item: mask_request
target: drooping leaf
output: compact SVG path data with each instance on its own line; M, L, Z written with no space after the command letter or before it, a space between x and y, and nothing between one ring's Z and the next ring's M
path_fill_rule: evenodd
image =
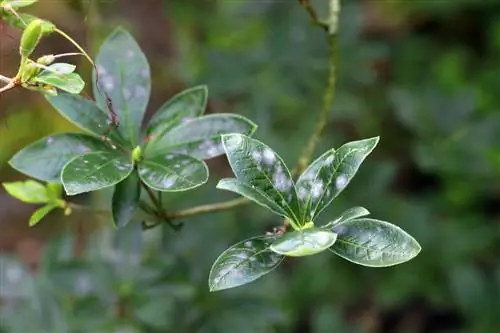
M222 134L239 133L250 135L255 131L256 125L244 117L233 114L215 114L194 119L187 121L171 130L164 135L151 142L147 147L146 152L146 156L153 156L170 152L189 155L199 159L209 159L220 155L224 153L220 137Z
M133 163L130 157L118 152L105 152L99 151L73 158L69 163L64 166L61 177L63 185L67 194L72 195L98 190L115 185L129 176L133 169Z
M257 140L241 134L227 134L222 136L223 146L234 174L239 182L256 188L270 200L274 202L286 212L288 217L292 220L300 223L300 209L293 181L289 171L280 156L275 153L271 148Z
M380 137L375 137L369 139L354 141L345 144L336 151L332 149L328 151L317 159L302 173L297 182L297 191L302 207L302 212L305 220L314 220L332 201L337 196L344 190L356 173L364 159L368 156L378 143Z
M59 182L61 171L66 163L76 156L86 154L95 151L105 151L110 150L109 146L102 141L94 137L82 134L70 133L62 133L47 137L35 142L20 151L8 162L13 168L31 177L42 181L51 182Z
M53 204L48 204L36 210L31 216L29 220L29 226L33 226L37 224L48 214L53 210L57 208L58 208L58 206Z
M141 184L137 172L134 171L125 179L116 185L112 199L112 213L115 226L119 228L123 227L131 221L137 208L141 192Z
M111 100L113 108L120 120L119 130L125 140L136 146L145 110L149 100L151 86L150 71L148 61L137 43L131 35L122 28L118 28L108 37L101 47L96 59L96 64L98 73L93 73L94 82L97 74L100 88L106 92ZM93 92L97 105L104 110L108 110L105 96L94 83Z
M314 255L327 249L334 244L337 238L337 234L332 232L317 228L309 228L302 230L289 232L272 243L270 249L275 252L283 255L296 257Z
M47 203L49 200L46 187L42 184L36 181L32 180L28 180L26 181L22 181L7 183L2 184L8 194L17 199L24 202L32 204L38 204Z
M60 93L56 96L46 96L46 98L59 113L65 118L83 130L84 130L99 136L107 135L112 141L124 143L117 130L110 126L110 117L106 112L101 109L92 101L81 96L67 93Z
M187 155L172 154L168 154L163 156L159 156L141 161L139 165L139 176L144 183L151 188L159 191L172 192L189 190L204 184L208 179L208 168L204 162Z
M226 178L219 181L216 187L220 189L226 190L237 193L247 198L281 216L286 217L287 213L281 207L271 200L264 194L258 189L249 185L240 182L236 179L232 178Z
M357 206L358 207L353 207L345 211L339 216L334 220L325 225L324 227L329 228L335 224L339 224L353 219L362 217L370 214L370 213L367 209L363 207Z
M185 90L177 94L160 107L148 123L147 134L153 137L160 137L170 129L185 121L191 120L202 115L206 107L208 96L208 91L206 86L197 86Z
M337 242L330 249L331 251L345 259L364 266L377 267L383 267L390 266L402 263L412 259L421 251L421 247L415 239L399 227L384 221L366 218L349 220L343 223L333 225L331 230L338 234Z
M68 93L73 94L78 94L84 89L85 83L78 73L74 73L64 74L60 73L56 73L46 70L35 77L33 81L53 86Z
M275 269L282 261L284 257L270 250L270 246L276 237L273 236L257 236L238 243L225 250L215 261L210 271L209 278L209 287L210 291L217 291L237 287L252 282Z

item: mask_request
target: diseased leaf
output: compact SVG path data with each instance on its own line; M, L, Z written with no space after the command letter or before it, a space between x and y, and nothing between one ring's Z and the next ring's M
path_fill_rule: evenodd
M291 220L299 223L302 222L300 218L300 210L296 192L290 173L282 159L271 148L257 140L241 134L227 134L222 136L223 146L234 174L239 182L256 188L271 201L275 202L287 215Z
M359 207L353 207L345 211L339 216L334 220L325 225L323 228L331 228L334 224L338 224L357 218L365 216L370 214L370 213L366 208L357 206Z
M198 117L204 113L208 97L208 91L206 86L198 86L184 90L177 94L160 107L148 123L147 134L153 137L161 137L168 131L179 124Z
M139 175L141 179L146 185L155 190L168 192L185 191L203 185L208 179L208 168L204 162L187 155L172 154L168 154L164 156L159 156L149 159L142 160L139 164Z
M276 237L273 236L259 236L245 240L234 245L223 252L215 261L210 271L209 278L209 287L210 291L217 291L237 287L252 282L275 269L282 261L284 257L270 250L270 246Z
M377 267L383 267L396 265L412 259L421 251L421 247L415 239L399 227L384 221L366 218L349 220L343 223L333 225L331 230L338 234L337 242L330 249L331 251L345 259L364 266Z
M73 73L66 74L60 73L56 73L46 70L43 71L33 79L33 81L53 86L59 89L72 94L79 94L84 89L85 83L78 73Z
M150 70L148 62L145 56L137 43L131 35L122 28L118 28L108 37L101 47L96 58L96 63L98 74L98 81L101 88L108 94L113 106L113 108L120 120L120 125L118 129L126 141L131 143L132 146L136 146L145 110L149 100L151 87ZM94 85L94 96L99 107L104 110L108 110L106 99L103 93L99 91L96 85ZM96 72L93 73L94 83L96 78Z
M115 226L119 228L126 226L133 218L139 203L141 191L141 184L137 172L133 171L128 177L116 185L112 199L112 213Z
M283 208L278 205L259 190L248 185L240 182L236 179L232 178L226 178L219 181L216 187L220 189L226 190L237 193L247 198L281 216L286 217L287 215Z
M42 184L36 181L32 180L26 180L28 181L23 181L7 183L2 184L8 194L17 199L24 202L32 204L38 204L47 203L49 200L46 187Z
M133 169L133 164L130 157L116 152L94 152L88 154L76 157L69 162L63 169L61 177L63 185L68 195L73 195L98 190L115 185L129 176Z
M301 203L303 216L303 220L314 220L332 201L337 196L344 190L356 173L364 159L368 156L378 143L380 137L375 137L369 139L354 141L345 144L336 151L332 149L328 151L313 162L302 174L299 178L296 186L299 199Z
M275 252L283 255L296 257L313 255L325 250L334 244L337 238L337 234L332 232L317 228L310 228L302 230L289 232L272 243L270 249Z
M60 182L61 171L66 163L76 156L86 154L95 151L109 151L111 150L107 144L96 138L88 135L72 133L62 133L46 137L29 145L18 152L9 162L13 168L31 177L42 181L51 182Z
M33 226L39 223L45 216L58 207L57 205L49 204L48 204L36 210L31 216L29 220L29 226Z
M154 156L160 154L164 154L168 152L189 155L199 159L209 159L225 153L220 138L221 134L240 133L250 135L255 131L256 127L254 123L242 116L231 114L215 114L190 120L172 129L164 135L151 142L147 147L146 152L146 156Z

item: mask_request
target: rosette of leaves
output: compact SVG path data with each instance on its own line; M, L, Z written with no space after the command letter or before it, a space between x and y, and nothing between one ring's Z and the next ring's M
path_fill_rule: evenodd
M230 247L217 258L210 272L209 285L211 291L221 290L238 286L251 282L268 273L280 265L286 256L297 257L316 254L327 249L343 258L360 265L374 267L385 267L402 263L414 258L422 249L416 240L400 228L387 222L365 217L370 213L364 207L353 207L324 225L317 225L316 221L321 212L345 189L366 157L370 154L379 141L378 137L346 143L338 149L330 149L311 163L295 182L281 157L268 146L257 140L241 134L222 135L223 146L235 177L220 180L217 188L237 193L266 208L288 221L293 230L282 234L268 234L247 239Z
M22 173L39 180L49 182L61 182L66 192L70 196L115 186L112 202L112 215L117 226L124 226L131 220L139 204L141 191L141 183L155 191L170 192L189 190L204 184L208 177L208 169L205 160L225 153L219 135L226 133L244 133L250 135L257 127L245 117L232 114L217 114L202 116L207 102L207 89L203 86L194 87L175 95L156 112L143 131L141 126L150 94L151 81L148 61L138 45L129 33L120 28L110 35L101 47L96 60L100 88L94 83L95 102L78 95L64 93L46 97L60 114L80 128L85 133L60 133L42 139L22 149L10 161L10 165ZM113 108L120 121L119 126L110 126L107 109L108 105L100 89L104 89L111 100Z

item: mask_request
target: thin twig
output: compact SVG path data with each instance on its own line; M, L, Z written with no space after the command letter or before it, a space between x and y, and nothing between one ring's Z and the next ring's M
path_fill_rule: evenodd
M11 80L8 84L1 88L0 89L0 93L2 93L12 89L16 87L16 82L13 80Z
M328 30L328 24L320 20L316 12L312 6L309 0L299 0L300 5L304 8L310 17L313 24L325 30Z
M12 79L4 76L2 75L0 75L0 81L1 81L7 84L10 83L11 83Z
M227 201L213 204L207 204L193 207L182 210L166 213L166 217L169 219L178 219L200 214L217 212L229 209L245 204L249 202L249 200L245 198L238 198Z

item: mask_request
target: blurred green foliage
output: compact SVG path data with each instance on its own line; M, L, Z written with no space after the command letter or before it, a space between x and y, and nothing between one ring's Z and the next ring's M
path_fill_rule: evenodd
M48 244L36 274L30 275L13 256L4 256L1 263L2 330L9 333L82 332L313 332L457 332L488 333L497 331L500 312L500 223L500 13L497 1L344 1L341 14L339 75L335 106L318 153L349 140L381 135L379 146L346 191L329 209L331 217L354 205L369 207L373 215L399 225L419 240L424 251L410 263L382 270L359 267L324 253L298 261L289 259L273 274L247 286L219 293L209 293L206 281L210 266L219 253L237 240L264 232L281 222L256 205L243 206L233 211L189 218L179 233L167 228L150 230L141 236L132 226L118 232L108 228L94 234L86 247L85 256L73 256L74 241L68 234ZM157 31L174 46L175 55L168 59L160 54L147 54L156 72L152 90L158 97L182 82L182 86L209 85L211 111L241 113L260 125L255 136L276 149L287 163L293 164L314 125L326 78L326 44L323 32L312 26L300 6L292 1L163 1L163 18L169 22L169 34ZM40 126L21 102L9 106L9 126L0 132L0 155L3 160L27 142L58 129L49 122ZM213 163L210 183L187 195L165 195L166 206L174 209L232 198L231 194L215 190L215 181L228 173L223 163ZM114 24L134 25L128 16L111 15L122 5L132 11L142 4L123 0L101 5L107 30ZM91 27L99 36L107 34L98 27ZM60 120L52 111L42 116ZM138 43L149 44L147 36Z

